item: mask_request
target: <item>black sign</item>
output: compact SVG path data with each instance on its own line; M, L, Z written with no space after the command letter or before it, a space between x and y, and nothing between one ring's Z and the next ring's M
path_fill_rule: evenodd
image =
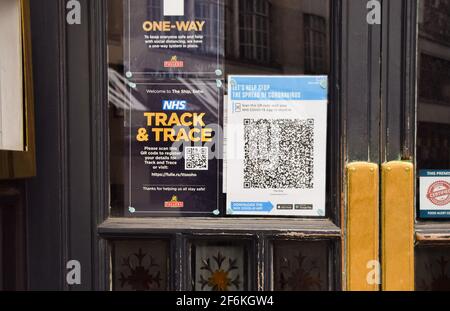
M194 0L125 0L124 9L124 53L125 71L127 78L149 78L167 74L201 77L210 76L208 77L222 76L223 71L221 63L224 53L223 46L223 10L221 0L202 1Z
M217 81L183 80L172 80L155 83L130 84L129 109L125 119L125 136L127 140L125 155L125 203L126 214L133 216L212 215L219 215L218 206L218 161L220 149L217 143L220 139L219 110L222 89L216 85Z

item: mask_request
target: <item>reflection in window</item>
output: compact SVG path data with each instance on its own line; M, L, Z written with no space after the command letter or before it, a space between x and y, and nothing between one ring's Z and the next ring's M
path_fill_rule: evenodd
M243 1L239 1L239 32L240 38L239 42L240 46L240 56L248 60L264 63L269 61L269 47L268 43L269 39L269 2L266 0L245 0Z
M430 123L426 122L422 122L418 124L417 150L418 166L422 168L435 169L450 168L450 148L449 144L450 138L450 124Z
M305 47L305 69L306 73L315 74L323 73L325 71L326 59L327 40L326 31L326 21L323 17L311 14L304 14L304 25Z
M416 290L423 291L450 291L450 247L420 247L416 249L415 262L415 278Z
M420 0L419 23L418 64L417 142L417 164L418 170L445 170L450 169L450 52L450 0ZM419 177L417 182L420 186Z
M421 55L420 74L421 78L419 88L420 91L419 95L420 99L432 103L450 106L450 53L449 55L449 59L445 59L424 54Z
M216 43L218 42L220 43L224 35L223 32L218 29L218 20L221 15L217 8L217 0L195 0L195 6L194 10L195 14L195 19L205 20L205 28L203 34L207 43L202 46L202 51L206 54L216 54L218 47L221 51L222 49L219 45L219 48ZM224 21L219 20L220 24Z
M429 39L440 42L440 43L450 45L450 1L446 0L421 0L420 29L423 35L424 35Z
M277 0L226 0L225 5L226 74L328 74L329 69L330 41L329 23L330 13L329 0L307 0L299 1Z
M161 5L162 0L153 0L147 2L148 20L158 20L160 19L162 14L161 15L162 10Z

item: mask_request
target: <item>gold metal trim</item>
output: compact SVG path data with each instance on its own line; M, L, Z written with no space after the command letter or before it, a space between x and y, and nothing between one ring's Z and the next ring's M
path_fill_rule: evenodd
M414 167L412 163L400 161L393 161L382 165L382 273L382 289L388 291L409 291L414 290Z
M348 164L346 169L347 175L347 211L346 246L346 278L347 290L354 291L375 291L379 290L379 184L379 168L377 164L362 162Z

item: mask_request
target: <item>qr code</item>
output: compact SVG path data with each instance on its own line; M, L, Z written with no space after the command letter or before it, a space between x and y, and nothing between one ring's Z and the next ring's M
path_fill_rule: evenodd
M185 150L185 170L208 170L208 147L186 147Z
M244 189L312 189L314 185L314 119L244 119L244 134L245 138L244 155Z

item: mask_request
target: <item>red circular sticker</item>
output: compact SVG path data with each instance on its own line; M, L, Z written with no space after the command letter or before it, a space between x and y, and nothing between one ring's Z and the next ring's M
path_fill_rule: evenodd
M433 204L438 206L442 206L446 205L450 203L450 185L448 182L444 181L437 181L432 184L428 189L427 193L427 197Z

